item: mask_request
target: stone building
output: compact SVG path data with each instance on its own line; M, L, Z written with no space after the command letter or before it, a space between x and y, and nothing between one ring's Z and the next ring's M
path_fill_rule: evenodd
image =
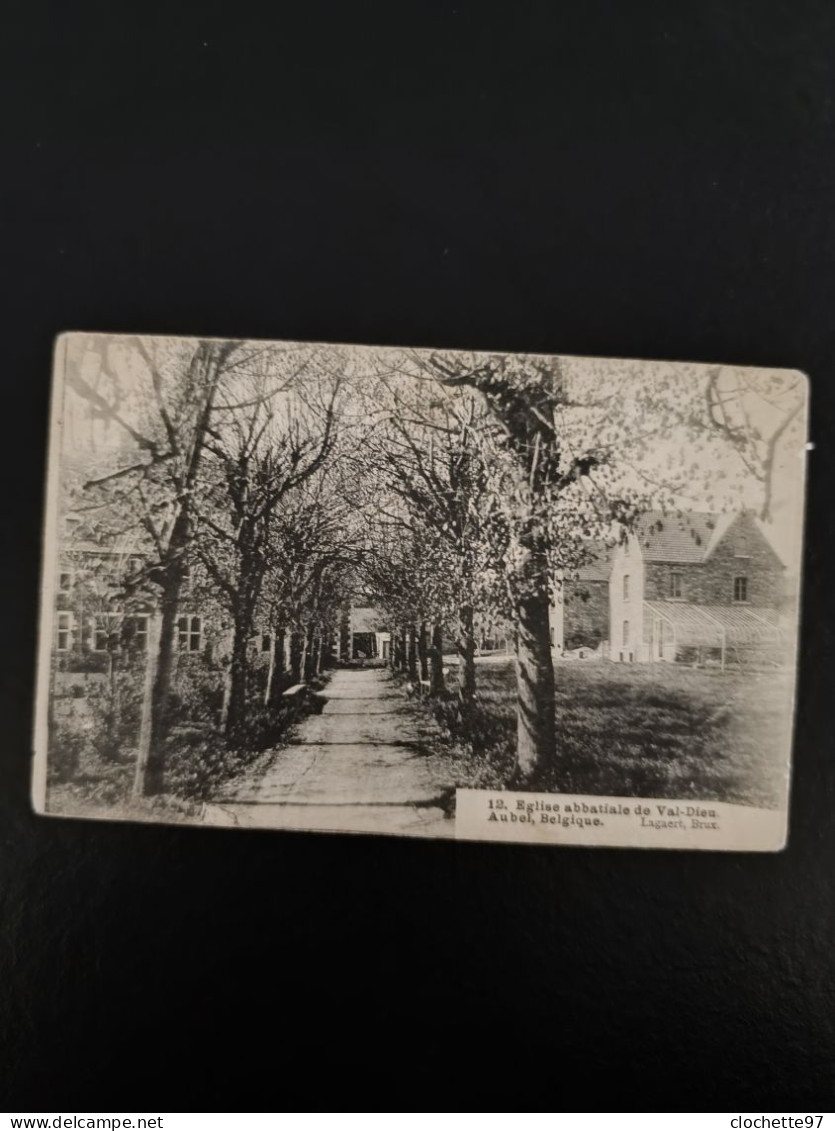
M675 515L647 512L624 544L615 549L609 578L611 659L623 662L653 662L692 658L716 658L724 664L727 654L772 648L780 641L779 613L784 587L785 568L751 512L720 514L692 512Z
M556 597L550 611L550 631L552 648L557 656L580 649L606 653L609 638L610 604L609 581L612 565L612 550L604 544L596 542L590 545L584 565L559 579Z
M378 659L385 661L389 659L391 640L386 614L373 604L373 597L360 594L343 611L338 632L335 637L334 657L339 661Z

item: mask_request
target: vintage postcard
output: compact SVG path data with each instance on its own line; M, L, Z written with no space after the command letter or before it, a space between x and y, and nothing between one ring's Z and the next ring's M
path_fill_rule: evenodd
M807 429L807 381L801 372L697 364L425 349L69 333L56 343L46 511L33 792L37 812L60 816L559 844L776 851L786 844Z

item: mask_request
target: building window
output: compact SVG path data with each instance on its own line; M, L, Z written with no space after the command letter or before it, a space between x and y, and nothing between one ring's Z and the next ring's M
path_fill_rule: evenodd
M672 572L670 575L670 583L669 596L673 599L680 599L682 596L682 577L680 573L676 572Z
M180 652L199 652L202 648L202 617L194 615L182 616L178 619L178 647Z
M630 622L624 619L622 632L623 634L623 646L628 647L630 643Z
M73 585L73 575L71 571L65 570L60 572L59 577L59 592L63 594L67 594L71 592Z
M748 598L747 589L747 577L744 576L734 577L733 596L734 602L747 602Z
M127 618L125 624L128 642L136 652L147 652L148 645L149 616L146 614L139 614Z
M549 628L549 634L550 644L553 648L555 644L555 630L553 626Z
M627 574L623 576L623 601L629 600L630 594L630 575Z
M108 651L110 646L112 627L112 617L107 614L99 614L91 618L92 629L91 636L91 646L94 651L101 652Z
M124 584L129 587L134 587L138 585L143 572L144 566L143 560L139 557L131 554L124 566Z
M271 638L269 634L262 634L261 639L261 652L269 652L271 648Z
M57 613L56 642L57 651L62 652L70 651L73 643L73 614L66 612Z

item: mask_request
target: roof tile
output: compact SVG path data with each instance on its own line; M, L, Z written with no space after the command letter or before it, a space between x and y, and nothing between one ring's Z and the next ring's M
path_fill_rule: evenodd
M698 563L703 561L712 542L712 537L721 516L706 512L684 512L680 514L665 514L659 511L648 511L639 519L634 532L646 561L681 563Z

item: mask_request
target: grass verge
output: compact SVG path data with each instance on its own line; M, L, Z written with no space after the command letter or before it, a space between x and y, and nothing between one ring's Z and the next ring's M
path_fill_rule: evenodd
M174 724L166 740L164 789L151 799L132 796L136 751L105 750L94 734L88 741L73 737L77 747L73 752L70 771L51 775L47 791L47 810L57 815L102 815L103 810L116 819L187 821L197 818L203 805L238 777L267 769L286 744L294 726L304 717L320 712L323 702L317 695L329 678L327 672L306 686L302 692L272 709L253 703L244 731L232 743L211 724Z
M557 756L554 765L546 769L540 788L547 791L599 795L716 800L775 808L785 802L785 757L790 739L792 683L788 672L722 672L675 665L625 665L602 663L559 663L556 668ZM456 701L422 702L417 709L425 725L425 738L447 762L457 787L504 788L513 770L516 730L513 664L479 666L477 701L470 721L463 717Z

